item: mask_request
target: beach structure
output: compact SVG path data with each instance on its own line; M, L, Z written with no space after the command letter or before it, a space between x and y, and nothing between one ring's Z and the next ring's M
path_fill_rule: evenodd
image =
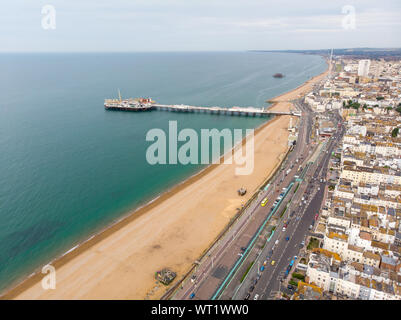
M167 268L157 271L156 274L155 278L164 284L164 285L168 285L169 284L175 279L176 275L176 273Z
M235 106L230 108L218 107L207 107L183 105L169 105L157 104L149 98L144 98L134 99L130 98L130 99L121 100L113 99L106 99L104 103L105 110L120 111L127 111L138 112L158 110L161 111L180 112L191 113L204 113L220 115L245 116L260 117L274 115L291 115L300 117L302 113L298 111L273 111L266 108L246 107L237 107Z
M242 187L238 190L238 194L241 196L245 195L247 191L246 188Z

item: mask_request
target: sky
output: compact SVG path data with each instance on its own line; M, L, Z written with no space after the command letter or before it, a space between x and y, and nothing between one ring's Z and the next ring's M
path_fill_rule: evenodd
M344 1L321 0L126 0L3 0L0 9L0 52L116 52L181 51L229 51L262 50L313 49L371 47L401 47L401 0L349 0Z

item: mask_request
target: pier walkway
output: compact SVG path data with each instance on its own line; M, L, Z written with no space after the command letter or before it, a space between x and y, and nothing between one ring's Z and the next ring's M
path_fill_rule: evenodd
M132 106L117 104L113 104L111 105L105 104L105 109L109 110L122 111L131 111L136 112L157 110L175 112L198 113L204 113L226 115L249 116L259 116L282 115L290 115L299 117L303 114L299 111L291 111L285 112L275 111L271 111L266 108L244 107L233 107L229 108L217 107L204 107L200 106L178 105L170 105L154 104L138 106Z

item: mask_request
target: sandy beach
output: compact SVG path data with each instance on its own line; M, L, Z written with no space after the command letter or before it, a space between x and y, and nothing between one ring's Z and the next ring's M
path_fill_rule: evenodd
M167 267L177 272L177 277L173 284L182 277L215 239L236 213L238 208L247 201L280 162L287 150L288 128L290 116L278 116L258 129L255 134L254 172L250 175L240 176L235 174L236 164L211 165L207 169L166 193L149 205L134 212L125 219L114 225L73 251L52 263L56 270L57 286L55 290L44 290L41 285L43 274L39 273L21 283L2 297L8 299L145 299L150 292L150 299L158 299L170 288L157 283L154 277L156 271ZM313 78L294 90L271 100L274 110L287 110L294 107L289 101L310 91L313 83L321 80L327 72ZM248 192L241 198L237 193L237 189L242 186L246 187Z

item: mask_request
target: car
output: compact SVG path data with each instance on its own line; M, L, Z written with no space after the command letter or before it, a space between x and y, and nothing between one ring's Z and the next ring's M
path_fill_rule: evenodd
M249 292L252 292L254 289L255 288L254 285L252 285L249 290Z
M286 227L283 227L282 231L283 233L286 229Z
M250 293L249 293L245 296L244 300L249 300L250 296Z
M242 257L243 255L243 253L238 253L238 256Z
M195 295L194 293L190 293L192 294L188 297L191 299L192 299L196 296Z
M263 263L264 267L265 266L267 265L267 261L266 259Z
M295 255L293 259L295 260L299 257L296 256Z
M288 227L288 223L285 223L284 226L286 229Z
M241 250L244 251L248 248L245 247L241 247Z
M259 295L257 294L255 294L254 299L254 300L258 300Z
M274 267L275 261L274 259L271 263L272 267L273 265Z
M278 238L275 242L275 244L276 246L279 242Z

